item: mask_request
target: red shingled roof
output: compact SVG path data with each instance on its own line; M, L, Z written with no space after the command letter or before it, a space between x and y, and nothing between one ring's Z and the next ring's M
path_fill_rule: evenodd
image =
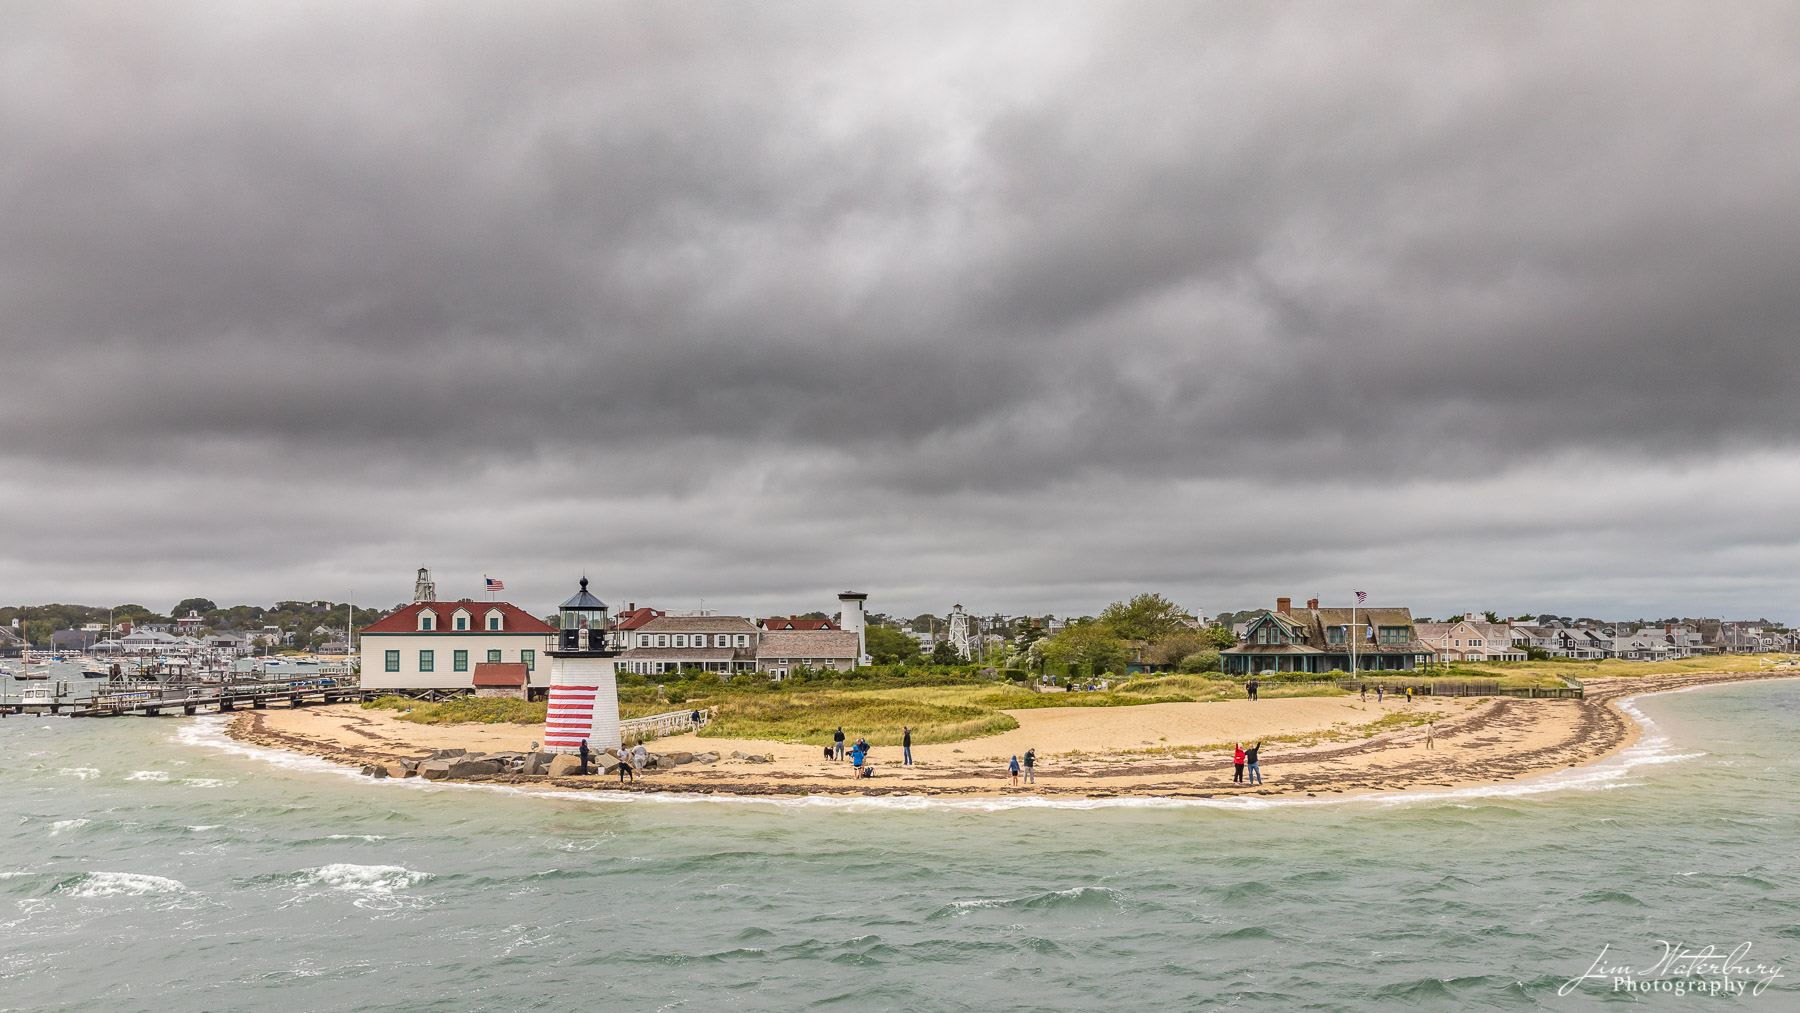
M662 617L665 613L649 607L644 607L625 611L615 616L614 623L614 629L631 630L639 628L657 618Z
M521 662L506 663L482 662L474 665L473 682L474 687L521 687L526 685L528 674L526 665Z
M418 633L418 612L429 607L438 617L431 634L440 633L466 635L486 633L484 618L489 610L498 609L504 617L502 633L527 633L554 634L556 630L537 618L507 602L436 602L415 603L396 611L365 628L362 633ZM454 631L451 618L459 607L471 615L470 630Z

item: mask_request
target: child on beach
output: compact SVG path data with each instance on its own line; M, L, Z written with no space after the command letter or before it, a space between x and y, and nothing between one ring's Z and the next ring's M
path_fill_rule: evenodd
M1012 756L1009 767L1011 776L1012 786L1019 786L1020 782L1021 766L1018 756L1016 754Z

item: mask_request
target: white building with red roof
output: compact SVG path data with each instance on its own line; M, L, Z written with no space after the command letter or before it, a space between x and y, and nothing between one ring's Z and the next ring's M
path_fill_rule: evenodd
M476 690L476 667L485 664L523 664L527 691L549 686L548 651L558 631L540 619L507 602L419 601L389 614L360 632L361 686L371 689L424 690Z

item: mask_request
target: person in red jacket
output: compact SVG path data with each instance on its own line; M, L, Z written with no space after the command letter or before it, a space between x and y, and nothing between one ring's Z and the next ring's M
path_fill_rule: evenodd
M1241 743L1234 743L1234 782L1243 782L1244 776L1246 755Z

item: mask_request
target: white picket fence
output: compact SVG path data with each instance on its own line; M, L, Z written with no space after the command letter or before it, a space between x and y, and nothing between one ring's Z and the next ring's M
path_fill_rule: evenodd
M694 727L692 717L693 709L676 712L671 712L644 717L622 720L620 728L622 738L643 740L647 733L659 737L687 732ZM712 715L711 708L699 708L702 725L710 722Z

